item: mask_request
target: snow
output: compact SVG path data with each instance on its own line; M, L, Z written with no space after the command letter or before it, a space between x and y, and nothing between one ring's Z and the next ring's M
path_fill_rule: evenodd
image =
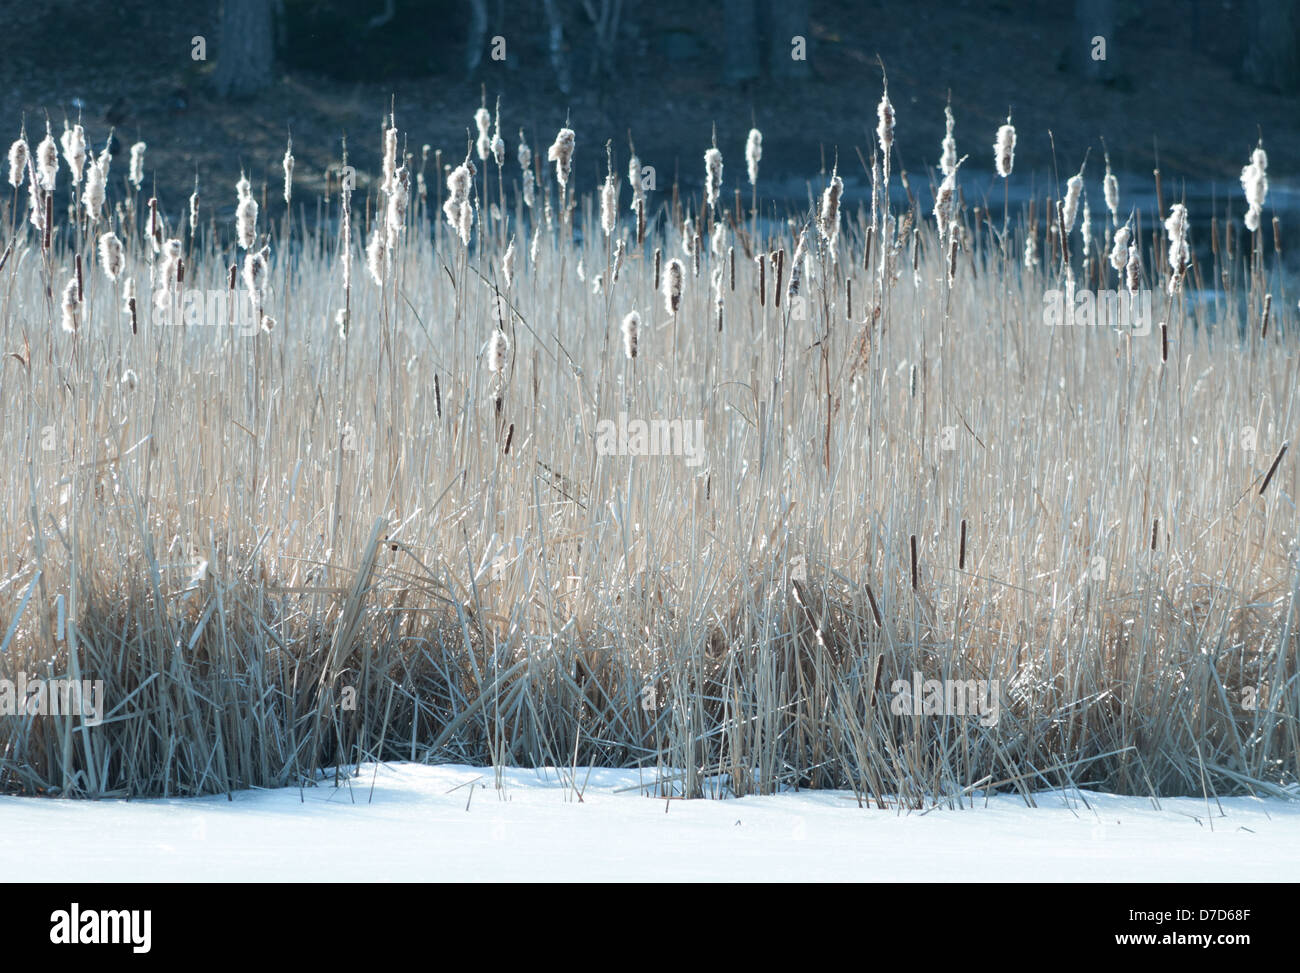
M1013 795L990 796L962 809L937 808L927 813L859 808L849 792L822 791L722 800L667 800L641 795L636 786L653 775L632 770L577 770L578 802L567 771L502 770L500 791L492 768L390 764L364 766L359 778L302 789L256 790L209 798L96 802L0 796L0 856L8 875L21 881L703 881L1020 881L1294 881L1300 874L1300 801L1246 798L1159 800L1074 791L1035 794L1036 809Z

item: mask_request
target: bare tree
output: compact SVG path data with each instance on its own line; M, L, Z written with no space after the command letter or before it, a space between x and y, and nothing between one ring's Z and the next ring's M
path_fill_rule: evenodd
M738 84L758 78L760 72L760 59L757 0L725 0L723 7L724 17L724 77L728 84Z
M271 0L223 0L218 42L218 58L213 80L217 92L224 97L244 97L257 93L270 85L272 79L273 45Z
M1242 72L1252 83L1282 91L1300 91L1300 0L1250 0L1245 11L1247 36L1246 52Z

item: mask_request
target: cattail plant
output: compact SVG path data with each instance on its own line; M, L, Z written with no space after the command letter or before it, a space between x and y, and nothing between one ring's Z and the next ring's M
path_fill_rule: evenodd
M748 180L752 187L756 187L760 163L762 155L762 133L756 128L751 128L747 136L745 152Z
M459 236L463 245L468 246L473 223L473 213L470 192L472 177L468 165L463 164L453 169L447 179L449 194L443 205L443 212L450 226Z
M1105 202L1111 216L1112 226L1118 227L1118 216L1119 194L1117 177L1112 172L1108 153L1105 157L1106 170L1103 182L1103 193Z
M110 230L101 234L98 241L98 252L101 269L110 281L116 282L119 278L124 267L124 248L119 238Z
M607 238L612 235L616 227L618 200L618 189L612 170L612 163L607 168L607 175L602 187L600 195L600 211L601 229Z
M1267 157L1261 145L1252 152L1251 162L1242 169L1240 180L1247 200L1248 210L1244 220L1246 227L1252 232L1259 231L1262 213L1268 189L1267 173Z
M635 360L638 352L638 341L640 325L640 315L636 310L632 310L623 318L621 326L625 355L628 360Z
M524 138L523 130L521 129L519 135L518 161L521 169L522 189L522 198L525 206L531 209L534 203L534 191L535 179L532 169L532 153Z
M715 146L707 149L704 156L705 164L705 192L706 200L711 210L716 211L721 188L723 165L721 152Z
M138 192L141 188L144 178L144 158L147 147L146 142L138 141L131 146L129 158L129 180Z
M69 280L63 291L61 301L61 327L64 332L75 333L79 326L81 299L79 284L75 274Z
M388 196L387 214L384 222L386 233L386 246L389 251L395 251L405 228L406 217L410 194L410 173L407 165L401 165L394 174L391 191Z
M508 338L502 329L496 328L492 333L489 341L488 354L488 367L490 372L499 376L503 373L507 363L510 343Z
M941 152L940 169L945 177L952 175L957 167L957 159L955 141L953 134L955 122L950 101L944 108L945 118L945 135L941 143Z
M1180 203L1172 205L1169 217L1165 220L1164 225L1168 238L1168 260L1170 271L1170 278L1168 284L1168 292L1172 295L1181 288L1190 260L1190 249L1187 238L1188 222L1186 206Z
M1131 230L1128 223L1118 228L1114 236L1110 259L1111 266L1117 271L1122 271L1126 265Z
M9 173L8 178L9 184L16 189L22 185L29 156L28 145L25 138L20 137L11 144L8 154Z
M249 251L256 243L256 225L259 207L252 193L248 179L241 172L241 177L237 184L236 231L239 248Z
M480 161L486 161L492 152L491 123L492 119L489 111L485 107L481 107L475 112L474 119L478 133L475 145Z
M570 174L575 143L575 132L569 128L562 128L558 133L554 142L548 149L547 158L555 163L556 178L562 190L567 188Z
M827 246L833 262L837 259L837 245L839 230L839 218L840 200L843 189L843 181L833 169L832 177L823 193L818 220L818 229Z
M1061 218L1061 235L1064 243L1072 231L1078 210L1084 184L1083 176L1084 168L1082 165L1077 174L1069 178L1065 195L1062 201Z
M105 200L105 180L102 169L97 161L92 158L85 172L85 185L82 195L82 202L87 219L92 224L96 223Z
M674 258L668 261L664 269L662 285L662 291L665 301L665 308L667 313L674 316L677 314L681 299L684 279L685 268L681 260Z
M67 163L72 174L72 181L74 186L78 185L81 181L87 156L84 129L80 124L76 124L69 128L65 121L65 128L60 140L62 145L64 158Z
M995 165L997 174L1004 179L1008 178L1012 173L1016 140L1016 133L1009 114L1006 122L998 128L994 145Z
M46 137L39 143L36 152L36 165L41 187L46 193L53 192L56 186L58 169L58 148L47 127Z
M282 162L284 177L284 184L283 195L286 207L291 207L293 175L295 162L292 152L292 141L291 136L287 142L286 150Z

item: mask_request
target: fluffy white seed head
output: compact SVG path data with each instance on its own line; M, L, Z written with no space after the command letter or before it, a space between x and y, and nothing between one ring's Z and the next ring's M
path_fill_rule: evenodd
M474 118L478 132L476 143L476 150L480 160L486 161L492 149L491 142L491 113L484 107L480 107L475 113Z
M1180 288L1190 260L1190 249L1187 237L1188 222L1186 206L1180 203L1172 205L1170 213L1164 224L1168 239L1168 258L1170 269L1169 293L1174 293Z
M1016 132L1010 121L1010 116L1008 116L1007 122L998 129L994 146L996 171L999 176L1006 178L1011 174L1014 160L1014 152L1016 141Z
M284 182L284 190L283 194L286 205L290 205L292 194L292 184L295 161L292 152L292 142L289 140L283 160Z
M878 122L877 131L878 142L883 155L888 159L894 137L895 121L895 113L886 88L877 107Z
M236 214L236 227L238 243L241 248L247 250L254 246L256 239L256 226L258 214L258 204L250 192L241 196L237 205Z
M1111 215L1112 225L1118 225L1119 192L1117 179L1110 167L1109 159L1107 157L1106 172L1103 182L1103 192L1106 205Z
M507 363L510 344L507 335L498 327L493 332L489 341L488 356L488 366L491 373L500 374L504 371Z
M87 155L84 129L79 123L70 128L66 127L61 137L64 158L70 168L74 185L79 184L83 175Z
M574 131L568 128L563 128L557 134L555 141L548 149L547 155L548 161L555 162L557 180L561 187L567 187L570 173L576 137Z
M756 185L760 161L762 156L762 133L756 128L751 128L748 134L745 151L748 178L751 186Z
M138 191L141 187L144 177L144 158L147 147L145 142L141 141L133 144L130 150L129 163L129 180Z
M680 303L684 278L684 266L681 260L674 258L667 262L661 286L665 302L665 308L668 314L673 315L677 313Z
M41 186L46 192L52 192L56 187L58 167L58 151L54 138L47 132L45 138L38 144L36 155L36 167Z
M822 195L818 225L820 234L834 253L839 230L839 217L840 201L843 190L843 179L834 173Z
M382 175L381 190L386 193L391 193L397 166L398 144L398 132L395 125L391 125L384 130L384 149L382 163Z
M98 222L99 214L105 200L105 180L102 169L96 160L92 159L85 172L85 185L82 195L83 206L88 219L92 224Z
M123 245L114 232L109 231L100 235L98 242L98 252L101 269L110 281L117 281L120 276L124 266L124 256Z
M1247 200L1248 210L1245 219L1246 227L1253 232L1259 230L1262 213L1268 190L1267 171L1267 156L1260 146L1252 152L1251 161L1241 172L1241 184Z
M8 154L9 170L8 181L12 187L17 188L21 185L25 177L28 153L28 146L26 140L20 137L11 144Z
M607 237L613 233L616 226L618 194L616 183L611 171L607 176L601 191L601 224L602 230Z
M1073 229L1083 188L1082 168L1079 173L1071 177L1067 182L1066 193L1062 205L1062 232L1067 237Z
M1136 295L1139 289L1141 281L1141 262L1137 245L1130 245L1128 249L1128 255L1125 269L1128 289L1131 295Z
M503 275L507 288L511 287L514 278L515 244L513 235L507 249L503 257L502 266Z
M956 147L953 133L955 121L950 105L945 105L945 136L941 144L941 153L940 168L945 177L951 175L955 170L957 163Z
M61 301L61 325L63 331L73 333L77 331L79 325L80 307L81 302L77 279L74 274L69 280L63 291Z
M621 329L626 359L635 360L637 356L640 324L640 315L636 310L632 310L623 318Z
M705 189L707 201L710 207L716 208L720 194L723 168L722 153L715 147L707 150L704 156L706 173Z
M1118 271L1125 267L1131 233L1130 228L1127 224L1118 228L1115 234L1110 258L1110 262L1113 268Z

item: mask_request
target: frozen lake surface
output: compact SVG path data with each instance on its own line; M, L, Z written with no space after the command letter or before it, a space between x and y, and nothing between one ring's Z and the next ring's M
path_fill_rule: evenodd
M1300 877L1300 801L1245 798L1159 800L1074 791L1036 794L1036 809L1015 796L995 796L959 810L943 806L926 813L860 809L849 792L814 791L726 800L668 800L643 796L636 786L653 775L632 770L577 770L579 801L566 771L504 770L499 791L492 768L391 764L363 767L361 775L343 783L192 799L89 802L0 797L0 860L16 881L711 881L1294 881Z

